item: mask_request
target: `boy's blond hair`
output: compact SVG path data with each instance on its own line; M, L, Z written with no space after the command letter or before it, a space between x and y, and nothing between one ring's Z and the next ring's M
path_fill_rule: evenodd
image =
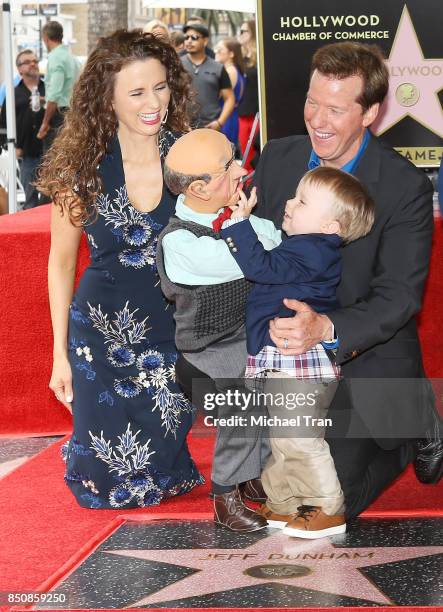
M306 173L301 180L300 185L305 184L324 187L333 193L334 199L335 220L340 224L340 235L345 243L351 242L368 234L372 228L374 221L374 212L375 206L373 201L360 181L351 174L332 167L320 166Z

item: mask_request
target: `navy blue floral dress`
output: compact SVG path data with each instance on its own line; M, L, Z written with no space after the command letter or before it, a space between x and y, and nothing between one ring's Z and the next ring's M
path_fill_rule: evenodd
M84 226L91 252L91 263L83 275L70 307L69 336L69 351L74 387L73 415L74 427L73 434L64 451L67 464L65 479L80 505L89 508L132 508L159 504L162 499L187 492L203 481L188 451L186 437L193 420L192 408L175 383L175 359L173 311L162 295L155 265L157 236L175 210L175 199L164 186L160 205L150 213L139 212L128 200L119 142L116 137L100 165L99 171L103 180L103 191L96 200L97 218ZM163 150L175 139L170 132L163 137Z

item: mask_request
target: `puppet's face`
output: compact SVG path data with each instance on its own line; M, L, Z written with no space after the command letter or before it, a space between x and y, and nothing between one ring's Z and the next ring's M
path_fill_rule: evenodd
M245 175L246 171L240 166L235 159L235 149L226 138L222 146L217 146L213 151L213 156L211 163L211 168L217 167L215 171L208 172L211 176L211 180L207 185L207 191L211 196L208 204L211 208L211 212L216 212L219 208L238 203L238 193L241 177Z
M219 132L208 129L199 129L186 134L175 143L167 157L166 164L173 170L182 174L200 177L206 175L210 177L209 181L198 179L193 181L185 192L186 204L197 212L214 213L223 207L237 203L241 177L247 174L247 171L236 162L234 148L226 137Z

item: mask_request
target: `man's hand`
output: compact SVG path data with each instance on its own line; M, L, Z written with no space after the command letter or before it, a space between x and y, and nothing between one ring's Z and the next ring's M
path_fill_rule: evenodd
M252 210L255 206L257 202L256 187L254 187L251 191L249 199L248 200L246 196L242 190L238 191L239 199L238 204L230 207L233 211L231 217L232 219L241 218L249 218Z
M321 341L331 340L332 321L325 315L316 313L308 304L294 299L284 299L285 306L292 310L296 311L296 316L287 318L276 318L270 322L270 337L283 355L300 355L310 349Z
M41 125L39 130L37 134L37 138L41 140L44 139L48 132L50 128L50 127L49 123L47 123L43 122Z

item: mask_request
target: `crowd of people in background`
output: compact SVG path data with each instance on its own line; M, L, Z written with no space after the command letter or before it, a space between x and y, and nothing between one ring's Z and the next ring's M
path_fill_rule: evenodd
M42 28L42 38L48 52L47 67L44 82L40 75L38 58L30 48L19 52L16 58L16 65L20 78L15 87L16 137L16 152L20 165L20 178L25 195L24 210L48 202L37 191L34 185L43 154L49 149L64 119L64 115L68 109L74 85L80 73L80 64L67 45L63 45L63 26L55 21L50 21ZM0 116L0 128L6 129L6 99L2 104ZM2 144L6 144L6 134L2 133Z
M237 38L225 38L218 41L214 49L209 45L210 35L209 29L201 17L192 14L182 30L170 30L166 24L157 19L149 21L142 30L172 45L180 57L183 65L191 77L193 89L192 127L207 127L223 132L234 145L239 159L244 154L258 106L257 54L255 20L247 20L241 26ZM18 76L15 82L15 96L17 135L16 151L20 166L20 179L25 195L24 210L46 203L46 198L37 192L34 185L43 154L48 150L68 108L74 85L80 71L80 63L63 42L63 29L60 23L51 20L43 28L42 37L48 52L48 62L44 79L40 73L38 57L31 49L20 50L16 58ZM0 144L6 146L6 101L2 100L0 119ZM259 133L244 164L248 171L252 170L251 162L259 150ZM37 87L38 97L34 92Z

